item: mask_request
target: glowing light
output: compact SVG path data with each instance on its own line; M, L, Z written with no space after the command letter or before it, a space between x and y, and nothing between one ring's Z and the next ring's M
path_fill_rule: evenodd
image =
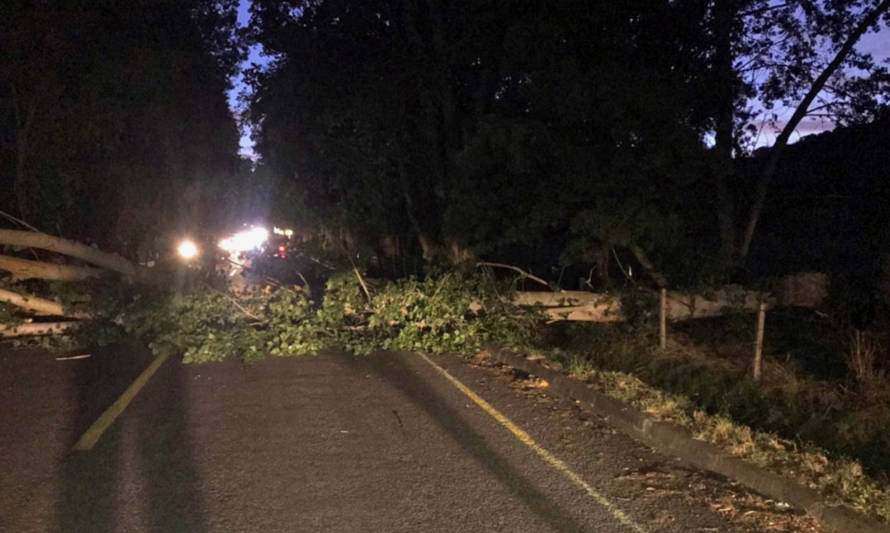
M219 247L229 253L244 252L260 248L267 241L269 234L268 230L262 227L254 227L240 232L239 232L219 242Z
M179 244L177 250L180 256L185 259L189 260L197 256L199 252L197 245L193 241L189 240L185 240Z
M283 229L276 226L277 227L273 227L273 233L277 235L282 235L288 237L286 238L290 238L294 235L294 231L291 229L286 229L288 228Z

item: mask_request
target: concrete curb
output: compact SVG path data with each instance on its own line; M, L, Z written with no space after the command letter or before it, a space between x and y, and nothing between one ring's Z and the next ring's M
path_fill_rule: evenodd
M550 385L549 389L564 397L580 401L588 408L605 419L615 427L635 439L661 452L675 456L701 469L717 473L735 480L752 489L771 498L788 503L803 510L821 522L828 530L840 533L890 533L890 528L846 507L828 504L819 493L778 475L743 461L706 442L694 439L687 430L673 424L654 420L625 404L593 389L585 383L575 380L518 355L495 348L489 348L495 360L501 363L545 379Z

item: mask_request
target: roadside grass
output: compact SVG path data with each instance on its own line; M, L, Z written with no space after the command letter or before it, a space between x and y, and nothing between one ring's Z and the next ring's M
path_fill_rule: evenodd
M741 322L739 317L731 317L721 323L702 324L673 335L666 351L658 350L651 330L623 325L584 324L574 323L557 325L548 335L552 343L531 351L557 369L594 385L602 392L631 405L654 418L686 427L696 438L715 444L733 455L787 477L820 492L831 502L842 503L886 523L890 522L890 387L885 381L856 385L842 375L844 354L833 355L842 361L833 368L819 368L818 358L832 356L825 347L840 349L840 345L813 343L823 353L811 354L777 353L773 350L784 346L781 331L776 331L768 338L763 375L759 384L749 377L750 346L753 339L750 316L745 321L749 328L735 327L733 321Z

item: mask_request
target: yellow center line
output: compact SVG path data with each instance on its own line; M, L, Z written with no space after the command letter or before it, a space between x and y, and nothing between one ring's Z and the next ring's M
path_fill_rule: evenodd
M90 426L73 447L74 450L85 451L90 450L98 441L104 432L127 407L152 376L168 357L169 351L156 357L150 364L109 408Z
M530 448L547 463L563 474L574 484L583 490L594 500L603 507L617 520L632 530L638 533L646 533L646 529L632 519L604 496L587 483L561 460L539 445L531 436L444 369L431 360L427 355L420 353L420 357L430 364L434 369L499 423L511 432L517 439Z

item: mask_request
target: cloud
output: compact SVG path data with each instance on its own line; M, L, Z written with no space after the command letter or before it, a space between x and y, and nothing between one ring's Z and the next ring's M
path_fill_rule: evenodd
M857 45L857 49L862 52L871 54L876 61L880 62L890 58L890 27L884 26L879 32L867 34L862 37Z
M826 119L815 118L805 118L796 127L789 140L789 144L793 144L806 136L831 131L837 126L834 122ZM768 147L774 144L779 133L783 130L788 121L779 121L775 126L765 125L759 136L755 141L755 148Z

